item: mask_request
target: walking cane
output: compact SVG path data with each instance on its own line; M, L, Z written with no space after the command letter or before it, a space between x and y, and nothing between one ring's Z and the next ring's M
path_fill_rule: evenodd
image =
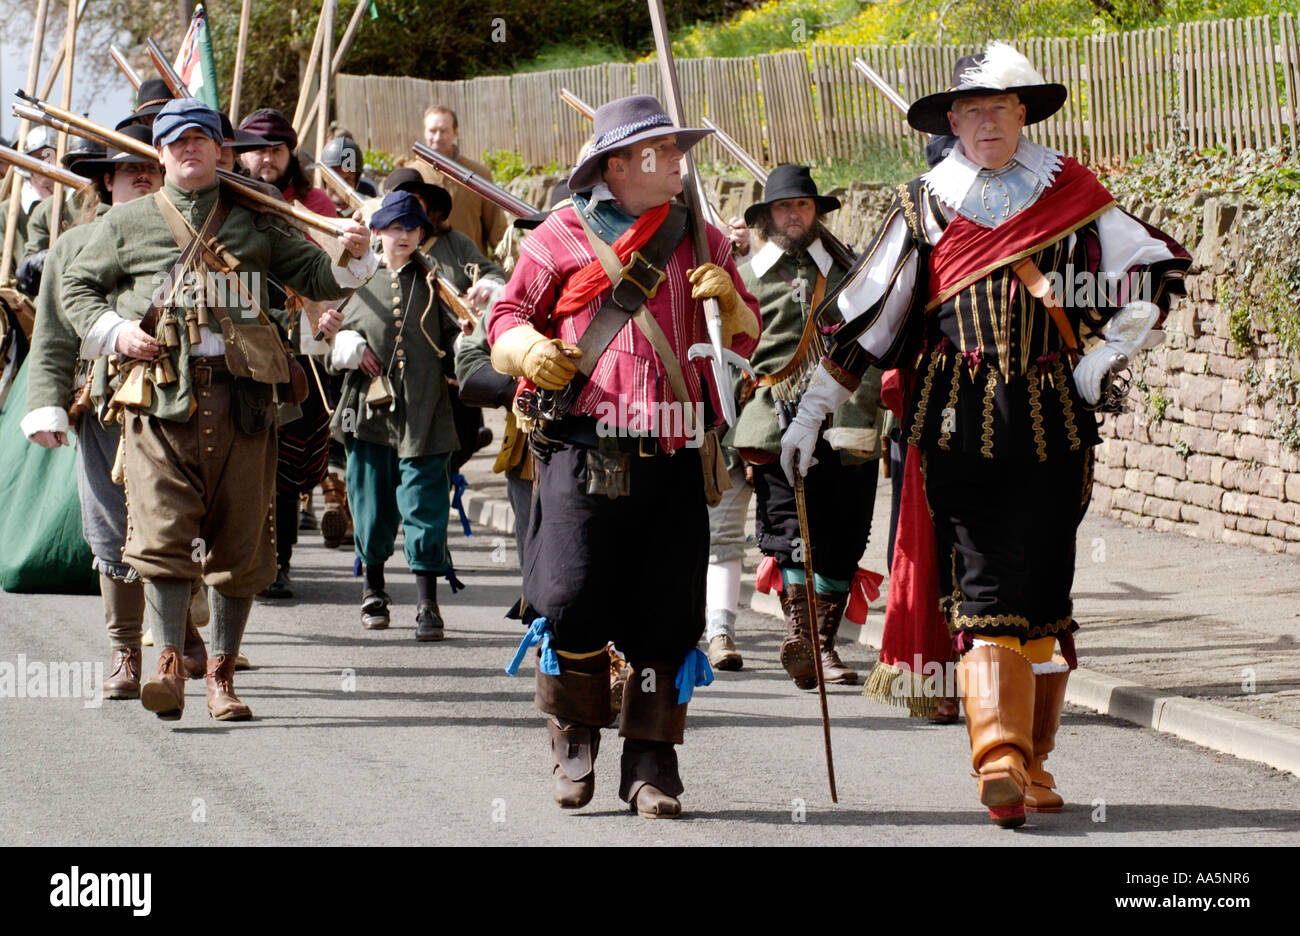
M796 468L794 480L794 490L798 517L806 583L805 592L807 604L810 635L818 689L830 793L832 803L838 803L834 770L827 699L816 613L815 594L815 581L811 555L811 545L805 495L804 478Z

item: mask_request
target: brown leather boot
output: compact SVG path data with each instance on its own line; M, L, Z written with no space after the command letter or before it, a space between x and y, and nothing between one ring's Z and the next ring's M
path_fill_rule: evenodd
M1064 804L1063 798L1054 791L1055 783L1054 777L1042 767L1048 755L1054 748L1054 740L1058 729L1069 672L1035 674L1035 699L1033 733L1034 756L1028 767L1029 784L1024 797L1026 810L1032 812L1055 813L1061 812Z
M595 789L594 763L598 752L600 726L608 722L610 706L610 658L606 651L578 659L560 657L560 676L547 675L538 667L536 678L535 705L550 716L548 723L552 756L553 795L557 804L564 809L580 808L591 802Z
M329 548L335 548L342 543L350 523L350 515L346 493L346 483L342 478L328 473L321 483L324 505L320 520L320 529L325 545Z
M159 658L157 675L143 684L140 691L140 698L144 708L155 713L161 720L178 720L182 716L185 702L184 687L186 676L182 659L174 647L168 646L163 648Z
M790 584L785 586L779 596L786 627L786 634L781 646L780 655L781 665L800 689L815 688L816 680L806 601L807 589L804 585Z
M234 692L233 677L235 666L235 654L225 654L208 658L206 668L207 705L210 717L220 720L249 720L252 714L250 707L238 699Z
M1027 769L1033 754L1033 734L1035 683L1031 664L1024 656L1006 647L982 644L967 652L962 660L959 675L972 754L972 765L979 777L979 801L989 808L990 819L1003 828L1015 828L1025 823L1024 791L1028 785Z
M642 818L677 818L682 812L678 798L685 789L679 775L675 746L683 742L687 704L677 704L676 674L678 665L664 661L643 661L632 664L632 675L625 688L620 733L625 739L621 760L621 781L619 795Z
M189 678L194 679L203 678L206 671L208 657L205 644L198 630L194 625L191 619L187 619L185 642L182 654L184 665Z
M142 655L140 649L117 648L113 650L110 664L112 671L102 685L103 699L138 699L141 692L140 676L142 668Z
M845 666L835 649L835 644L843 613L847 605L848 593L827 594L816 593L817 620L824 680L828 684L857 685L860 677L857 672Z

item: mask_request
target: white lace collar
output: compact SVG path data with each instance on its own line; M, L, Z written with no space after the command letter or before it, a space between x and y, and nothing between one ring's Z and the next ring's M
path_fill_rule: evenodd
M761 278L778 262L785 252L773 241L768 241L754 256L750 262L752 271ZM807 248L809 253L821 274L826 276L833 262L832 258L819 237Z
M941 203L955 210L961 206L968 192L982 169L966 157L962 145L959 140L953 147L947 157L922 176L923 180L934 193ZM1062 154L1021 136L1013 160L1034 174L1045 188L1050 187L1061 167Z

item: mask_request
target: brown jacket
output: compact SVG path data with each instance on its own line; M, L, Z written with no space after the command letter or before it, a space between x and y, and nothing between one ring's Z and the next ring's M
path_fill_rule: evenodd
M499 207L466 189L412 153L408 156L407 165L415 167L426 182L444 187L452 196L452 208L448 223L451 228L468 236L476 245L482 253L490 258L507 229L509 220ZM487 167L459 152L453 157L463 166L487 179L493 179Z

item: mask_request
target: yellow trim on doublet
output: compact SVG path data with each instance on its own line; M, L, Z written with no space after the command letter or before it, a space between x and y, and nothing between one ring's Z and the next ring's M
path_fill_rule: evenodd
M998 372L997 368L988 367L982 426L981 453L985 458L993 459L994 455L993 450L993 437L994 425L993 408Z
M918 403L911 433L909 435L908 444L920 447L933 380L939 362L940 354L936 348L929 352L930 358Z
M1027 376L1028 395L1034 438L1038 460L1043 463L1047 460L1046 441L1045 441L1040 393L1041 373L1035 372Z

